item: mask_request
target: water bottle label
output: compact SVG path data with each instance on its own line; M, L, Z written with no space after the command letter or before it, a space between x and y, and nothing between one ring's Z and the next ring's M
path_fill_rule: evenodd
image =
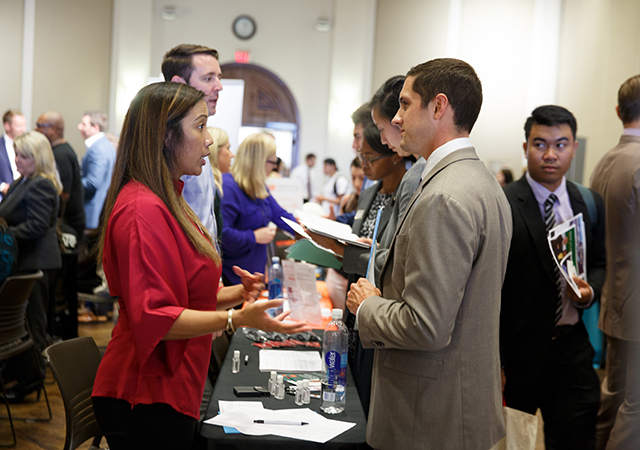
M323 392L323 400L329 402L334 402L335 400L335 392Z
M336 351L332 351L327 352L325 356L325 362L327 369L327 374L328 384L333 387L334 386L341 371L341 355Z

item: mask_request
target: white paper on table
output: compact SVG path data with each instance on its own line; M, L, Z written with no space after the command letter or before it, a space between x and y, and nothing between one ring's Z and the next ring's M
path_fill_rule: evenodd
M284 274L284 286L291 311L290 318L294 320L305 321L309 323L322 324L322 318L320 304L320 295L317 290L315 271L315 266L307 263L288 260L282 262Z
M296 439L324 443L343 433L357 424L328 419L308 408L302 408L278 410L260 410L253 408L239 408L224 414L219 415L206 421L208 424L234 427L242 433L248 435L264 435L271 434ZM266 419L305 422L309 424L304 426L287 425L255 424L253 420L264 420Z
M259 352L259 366L261 372L268 372L272 371L283 372L318 372L322 371L322 360L318 351L307 351L277 350L261 349Z
M245 408L251 408L261 410L265 409L261 401L228 401L218 400L219 408L219 412L222 414L232 411L236 409Z

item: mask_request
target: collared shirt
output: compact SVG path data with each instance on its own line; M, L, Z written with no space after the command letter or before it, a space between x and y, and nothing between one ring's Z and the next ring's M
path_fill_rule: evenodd
M636 128L624 128L623 135L629 135L636 136L640 136L640 129Z
M425 167L421 178L424 180L432 169L444 158L455 151L464 148L472 147L471 138L465 137L451 140L434 150L431 155L427 158Z
M100 132L86 139L85 142L86 147L89 148L97 141L101 138L105 136L105 134L104 132Z
M209 158L204 158L205 164L202 168L202 172L199 176L189 175L185 175L180 178L185 184L182 195L186 202L191 207L202 223L206 227L218 249L217 240L217 229L214 210L215 184L212 170L210 164Z
M13 140L5 134L3 137L5 143L5 147L10 164L13 175L13 179L15 180L19 178L21 174L17 171L17 167L15 161L15 150L13 146Z
M532 179L528 171L525 176L537 202L541 213L541 217L544 218L544 204L551 193L555 194L558 199L553 205L553 209L555 216L555 221L556 225L563 223L570 219L575 215L571 205L566 184L566 178L563 177L560 185L554 192L550 191L539 183ZM556 325L575 325L579 319L577 308L583 309L589 307L592 302L584 304L571 301L566 294L567 285L564 277L561 277L561 286L563 309L562 316Z

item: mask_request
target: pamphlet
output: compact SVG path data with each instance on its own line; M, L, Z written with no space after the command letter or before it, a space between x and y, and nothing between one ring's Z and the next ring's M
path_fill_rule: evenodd
M569 220L551 229L548 234L548 240L551 251L555 261L560 271L573 291L581 298L580 290L572 277L577 276L586 282L586 246L585 227L582 212Z

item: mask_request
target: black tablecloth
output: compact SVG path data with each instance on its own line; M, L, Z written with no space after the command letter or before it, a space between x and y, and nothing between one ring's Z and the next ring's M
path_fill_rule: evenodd
M200 432L198 449L271 449L276 450L317 448L332 449L366 449L366 419L351 374L347 372L346 407L343 413L335 415L324 414L320 409L320 400L312 398L310 404L299 407L307 407L330 419L357 423L354 427L324 444L270 435L264 436L247 436L240 434L225 434L222 427L203 423ZM287 394L284 400L277 400L271 397L237 398L232 391L234 386L268 386L269 373L259 372L259 349L239 330L233 337L211 397L204 419L208 419L218 414L218 400L237 401L262 401L266 409L281 409L296 408L293 396ZM240 373L231 373L233 351L238 349L241 353ZM245 355L249 355L249 363L245 367L244 362Z

